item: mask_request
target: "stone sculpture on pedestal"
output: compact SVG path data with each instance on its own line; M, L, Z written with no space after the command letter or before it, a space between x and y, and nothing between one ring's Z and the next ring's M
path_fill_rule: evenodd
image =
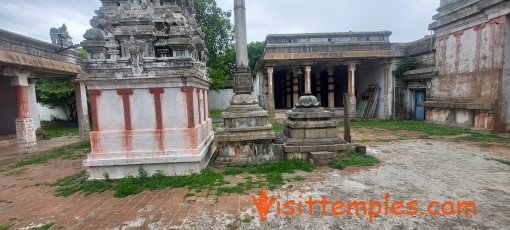
M283 139L285 143L284 151L287 159L297 158L307 160L318 166L327 166L338 157L342 154L347 154L348 150L355 147L339 137L339 133L337 125L337 121L333 120L333 112L327 111L322 107L315 96L311 92L311 67L307 66L305 70L305 91L304 95L300 97L295 107L292 111L287 112L287 118L284 122Z

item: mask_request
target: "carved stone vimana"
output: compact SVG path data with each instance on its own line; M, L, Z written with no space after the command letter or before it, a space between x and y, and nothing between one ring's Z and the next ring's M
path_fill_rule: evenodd
M208 92L210 81L207 75L206 66L208 52L204 42L204 35L194 18L195 13L193 0L101 0L102 6L91 20L91 27L84 35L85 40L81 44L89 54L89 59L86 64L86 73L78 79L87 86L90 100L93 130L90 134L92 150L84 162L84 166L89 166L90 178L103 178L105 171L112 178L120 178L130 174L136 175L140 166L151 174L160 171L169 174L185 174L201 171L210 161L214 134L212 130L212 120L209 115Z

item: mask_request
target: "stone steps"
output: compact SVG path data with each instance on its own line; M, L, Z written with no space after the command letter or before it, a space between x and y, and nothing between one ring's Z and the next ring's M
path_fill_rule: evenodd
M337 158L337 154L336 154L332 152L309 152L308 157L308 161L312 164L317 167L328 166Z

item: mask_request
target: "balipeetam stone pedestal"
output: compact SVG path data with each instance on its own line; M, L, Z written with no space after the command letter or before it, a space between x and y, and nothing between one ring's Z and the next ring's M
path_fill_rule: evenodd
M337 125L337 121L333 120L333 112L327 111L320 107L315 96L310 95L300 97L297 107L287 113L288 118L284 122L284 126L282 138L285 143L284 151L287 159L291 159L295 158L308 160L319 166L327 165L342 154L347 154L350 149L355 147L339 137L339 133Z
M218 128L215 135L218 149L218 156L215 163L224 164L232 163L235 164L250 164L275 161L284 159L282 155L273 150L273 142L275 138L275 134L269 121L269 114L261 108L253 95L249 94L240 94L233 96L231 104L227 110L222 113L223 122L223 126Z

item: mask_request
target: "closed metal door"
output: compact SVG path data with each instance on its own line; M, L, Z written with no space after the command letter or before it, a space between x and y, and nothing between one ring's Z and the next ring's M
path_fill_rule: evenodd
M424 121L425 119L425 109L421 104L421 103L426 101L426 91L424 90L418 90L416 91L415 92L415 107L416 105L415 112L415 116L416 120Z

